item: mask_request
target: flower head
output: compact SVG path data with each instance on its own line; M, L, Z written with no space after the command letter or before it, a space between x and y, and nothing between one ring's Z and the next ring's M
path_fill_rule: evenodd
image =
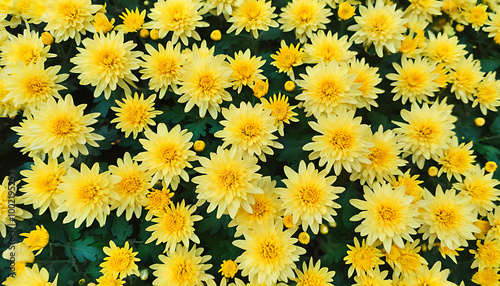
M300 44L297 44L294 48L294 44L290 44L290 46L287 46L285 40L281 40L279 52L277 50L276 54L272 54L271 58L275 60L270 64L277 67L280 73L286 73L294 82L295 78L293 70L293 67L298 66L303 64L304 59L305 55L302 48L299 49Z
M472 277L471 281L477 284L487 286L492 286L499 285L500 283L500 274L498 273L499 269L500 268L494 267L496 268L486 268L478 270Z
M469 100L473 100L473 94L476 93L476 89L481 81L483 80L484 73L481 70L481 66L479 60L474 60L472 54L467 58L462 58L456 63L452 65L452 71L450 74L452 85L450 91L455 93L456 98L462 101L467 104Z
M379 75L377 67L372 67L367 63L365 63L365 59L363 58L359 60L355 58L349 64L349 72L356 75L354 82L356 84L362 84L358 87L358 91L362 93L356 97L357 104L356 105L357 108L365 108L370 111L371 110L371 106L378 107L377 99L379 94L384 92L383 90L376 87L382 80Z
M500 264L500 241L493 239L486 239L482 245L479 239L476 244L477 246L477 250L470 249L470 254L474 254L474 260L470 268L477 268L481 269L493 267L498 267Z
M30 250L34 251L43 249L48 243L49 241L49 234L42 224L42 226L40 226L36 225L36 229L31 231L28 233L24 233L20 234L20 236L24 236L23 243L27 245L30 249Z
M26 266L20 274L16 273L16 275L7 277L5 281L2 284L5 286L34 285L49 286L53 286L57 285L57 275L53 282L49 282L49 271L43 267L39 268L37 264L34 264L31 268Z
M453 64L458 62L462 56L466 55L465 45L459 43L457 36L450 37L445 33L440 33L436 36L431 32L429 32L429 39L424 48L423 55L435 62L442 63L449 67Z
M231 77L232 81L233 89L237 90L239 94L244 86L248 86L252 88L255 81L266 79L261 73L263 71L259 68L264 65L266 61L260 59L263 57L255 57L257 56L250 57L250 49L247 49L244 53L241 51L235 52L234 59L229 57L228 59L230 68L232 69L232 73Z
M252 36L257 39L259 30L268 31L270 27L279 27L278 23L274 20L278 15L273 13L276 7L273 7L271 1L268 2L264 0L243 0L235 8L231 16L227 21L233 25L227 30L228 34L235 31L237 36L244 28L246 32L252 32Z
M144 10L140 12L138 8L136 8L135 12L134 10L130 10L126 7L126 12L124 12L119 16L123 21L123 23L115 27L116 30L121 31L125 33L134 32L138 31L142 28L146 14L146 10Z
M314 264L311 256L308 266L305 261L303 262L302 271L298 269L294 269L298 277L293 280L297 282L297 286L319 285L324 286L334 286L329 282L333 282L333 276L335 275L335 271L328 271L328 268L326 267L321 268L321 260L319 260Z
M477 85L476 90L473 94L474 100L472 104L472 107L479 105L482 114L486 115L488 110L496 112L499 105L500 107L500 80L496 80L496 72L488 72L481 80L479 84Z
M158 189L153 189L147 194L145 199L142 202L143 205L148 212L146 216L146 221L150 221L153 216L154 215L159 217L161 213L165 213L171 202L171 199L173 196L175 194L168 189L164 188L160 190Z
M108 256L104 258L104 262L98 266L102 267L101 271L105 277L111 277L114 279L118 277L121 279L123 279L131 275L139 276L138 267L135 262L141 260L135 257L138 252L133 252L132 253L133 249L129 247L128 241L126 241L124 247L121 248L116 246L116 244L112 241L110 241L110 247L104 246L103 251Z
M438 159L438 163L442 166L438 173L439 177L443 172L447 174L447 179L451 180L452 175L457 181L462 182L462 175L465 175L469 170L473 168L473 165L475 157L472 150L470 150L472 147L472 141L467 144L464 143L458 144L458 138L454 135L452 143L448 150L444 150L444 156Z
M306 55L305 62L314 64L323 61L324 63L328 63L332 61L343 62L347 62L354 58L357 53L349 50L352 43L346 35L338 39L338 33L332 34L331 30L325 33L322 29L310 36L311 43L306 43L304 47L304 51Z
M382 265L385 263L380 259L383 255L381 250L371 245L367 245L365 239L363 239L360 245L358 238L354 236L354 246L348 245L347 246L349 249L346 256L344 258L346 264L351 264L348 270L348 276L351 277L355 270L357 275L365 273L373 273L373 271L378 265Z
M386 252L386 260L389 265L393 268L394 274L398 276L402 273L404 277L415 275L417 270L423 265L428 265L427 261L423 257L418 254L421 248L419 245L420 240L418 239L410 243L411 242L407 242L403 249L394 244L391 248L391 252Z
M275 120L275 125L277 126L280 136L284 136L284 123L290 124L290 121L295 122L299 120L293 116L298 115L292 110L297 106L290 106L288 102L288 97L279 93L277 97L275 93L269 100L261 98L262 105L264 109L271 109L271 115Z
M92 22L92 24L94 28L97 33L107 33L112 30L114 26L113 26L115 19L111 17L111 20L108 19L105 13L104 13L98 12L100 13L96 13Z

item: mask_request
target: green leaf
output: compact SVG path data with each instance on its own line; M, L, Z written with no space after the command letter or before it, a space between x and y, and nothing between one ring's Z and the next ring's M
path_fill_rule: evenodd
M193 135L192 140L197 140L202 136L206 136L206 128L209 121L210 120L214 120L210 117L206 117L189 124L188 124L183 127L187 128L191 133L192 131Z
M119 216L121 217L116 217L113 219L113 223L111 229L112 234L117 238L117 243L119 244L123 244L128 237L133 233L133 226L128 223L124 216Z
M490 127L490 131L495 134L500 134L500 116L497 116Z
M480 60L481 64L481 71L486 72L494 71L500 66L500 62L498 59L492 58L488 58L486 59L482 59Z
M83 240L78 240L74 241L71 245L71 247L74 257L82 264L85 260L94 261L96 260L96 258L100 251L95 247L90 245L95 241L93 237L92 236L88 236Z

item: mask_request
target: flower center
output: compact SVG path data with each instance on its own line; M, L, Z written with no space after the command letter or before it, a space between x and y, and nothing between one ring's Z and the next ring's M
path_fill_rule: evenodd
M171 164L176 161L179 156L178 151L177 149L171 146L167 146L166 148L165 146L161 152L161 157L166 164Z
M318 192L314 188L310 187L305 187L299 190L299 196L302 203L302 204L310 206L313 205L317 204L317 203L319 200Z
M100 187L94 183L91 185L89 185L83 188L81 196L85 204L86 203L94 203L98 201L99 199Z
M338 100L342 92L340 88L336 83L332 82L328 82L324 84L321 90L321 92L323 96L323 100L335 101Z
M147 116L146 107L144 106L134 106L134 107L127 111L128 119L133 125L138 126L142 126L146 125L146 122L148 118Z
M352 146L353 142L354 141L352 136L343 132L337 132L331 139L331 145L339 149L344 150L348 149Z
M385 162L387 157L387 151L382 148L374 147L370 149L371 153L366 157L372 162L372 165L376 164L377 165L384 165Z
M114 254L110 257L110 263L111 269L112 269L118 272L124 270L128 268L131 262L130 254L127 251L120 249L118 253Z
M60 182L60 175L58 174L54 174L54 175L46 177L44 184L46 188L51 194L55 191L56 191L58 186Z
M236 263L232 260L227 260L229 261L224 261L222 265L221 271L224 277L229 278L233 278L237 272L238 271L238 267Z
M271 115L276 118L277 121L280 122L285 120L287 116L288 112L288 104L284 102L280 101L276 101L272 104L271 111Z
M415 271L420 265L419 259L417 254L415 253L407 252L409 253L402 253L400 257L399 258L399 262L401 263L402 267L405 271Z
M75 7L75 5L70 4L66 4L61 7L61 10L66 17L66 20L69 21L69 25L73 27L76 23L75 22L80 19L80 15L81 15L83 11L80 11L79 7Z
M445 210L441 209L436 212L436 218L439 224L446 225L455 221L455 213L449 210Z
M136 194L143 186L143 181L136 177L129 177L125 179L122 179L121 183L123 188L127 194Z
M365 270L370 269L372 266L373 255L371 251L370 251L366 249L362 248L357 250L354 254L353 259L353 264L358 268Z
M253 213L253 215L257 217L261 217L266 213L267 213L269 208L267 204L263 202L259 201L252 205L251 205Z
M18 52L19 52L19 59L26 65L30 64L31 63L35 63L37 62L39 58L39 54L40 54L38 50L34 50L33 47L27 46L28 45L25 45L21 46Z
M47 83L43 81L38 79L39 80L33 80L28 83L27 87L28 89L31 93L31 95L36 96L43 95L47 94L50 89Z
M269 239L266 240L266 241L261 244L260 250L260 254L265 261L266 259L266 262L271 263L277 260L277 257L280 256L281 249L280 246L275 243Z
M111 52L103 52L103 53L101 57L101 66L106 70L113 71L113 72L117 71L123 67L119 58L115 53Z
M184 216L182 214L174 212L169 212L171 213L166 213L164 219L164 228L167 232L172 233L176 233L180 231L184 228L186 224L186 220Z
M56 135L66 135L72 132L74 128L72 123L68 120L60 120L58 121L57 121L54 127Z
M242 133L246 136L252 138L256 136L260 133L260 127L253 123L249 123L249 124L244 125L242 129Z
M204 96L210 95L214 93L213 89L214 89L215 84L215 80L213 76L211 75L204 75L199 81L199 87L201 90Z
M384 206L380 209L379 214L380 217L383 221L388 222L392 222L396 219L398 214L397 213L393 208L385 206Z
M190 280L193 280L194 270L193 264L189 264L184 261L180 262L177 268L176 275L177 281L182 283L179 285L190 285L187 283L192 281Z
M231 170L226 170L221 172L218 179L219 179L219 184L223 186L224 189L234 188L237 184L238 179L237 178L236 174Z
M425 80L425 75L419 72L415 72L407 74L406 74L405 78L405 82L408 88L412 89L421 88Z
M161 75L168 77L170 77L176 74L177 70L177 64L175 60L169 58L165 58L165 59L160 60L158 64L158 70Z

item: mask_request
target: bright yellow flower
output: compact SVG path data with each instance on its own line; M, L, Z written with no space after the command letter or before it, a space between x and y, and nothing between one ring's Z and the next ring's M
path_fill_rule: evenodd
M482 286L496 286L500 285L500 274L498 273L499 269L500 268L494 267L496 268L486 268L478 270L472 277L471 281Z
M274 20L278 15L273 13L276 7L273 7L271 1L268 2L264 0L242 0L236 7L227 22L232 23L231 27L227 31L228 34L234 31L237 36L244 28L246 32L252 32L252 36L257 39L259 30L268 31L270 27L276 28L280 25Z
M275 120L275 124L278 129L280 136L284 136L284 123L290 124L290 121L295 122L299 120L293 116L298 115L293 110L297 106L290 106L288 102L288 97L279 93L277 97L275 93L269 100L261 97L262 108L271 110L271 115Z
M371 67L367 62L365 65L365 59L363 58L359 60L355 58L349 64L349 72L356 75L354 82L362 85L357 89L362 93L356 97L357 104L356 105L357 108L365 108L371 112L371 106L378 107L377 99L379 94L384 92L383 90L376 87L382 80L378 72L378 67Z
M214 14L218 16L222 13L226 21L227 20L228 20L233 13L234 9L237 7L238 1L234 0L207 0L204 9L208 9L210 13Z
M142 203L145 208L148 212L146 216L146 221L150 221L153 215L158 216L165 212L168 207L172 201L171 202L171 198L174 194L168 189L164 188L161 190L157 189L153 189L147 194L145 199Z
M43 267L39 268L37 264L33 264L32 268L26 266L22 273L15 273L18 275L7 277L5 281L2 284L5 286L12 286L29 285L52 286L57 286L57 275L53 282L49 282L49 271Z
M488 20L488 14L486 11L488 7L488 6L483 4L479 4L475 6L474 6L465 13L467 21L469 22L474 30L477 31L485 24L486 20Z
M357 53L349 50L349 49L352 44L348 39L347 35L345 35L339 39L337 33L333 34L330 30L325 34L324 30L320 30L316 33L313 33L310 39L311 43L306 43L304 47L304 51L306 55L305 62L314 64L323 61L324 63L328 63L332 61L343 62L349 62L354 58Z
M138 266L134 263L141 260L135 256L139 252L133 252L132 253L133 249L129 247L128 241L126 241L124 247L121 248L116 246L116 244L112 241L110 241L110 247L105 246L102 251L108 256L104 258L104 262L98 266L102 267L101 271L105 277L119 278L123 279L131 275L139 276Z
M119 16L123 21L123 23L115 27L116 30L121 31L125 33L134 32L138 31L142 28L146 14L146 10L139 12L138 8L136 6L136 10L130 10L126 7L126 12L124 12Z
M32 251L41 250L48 244L49 240L49 234L42 224L42 226L41 227L37 225L36 224L36 229L28 233L24 233L20 234L20 236L24 236L23 243L27 245L30 249Z
M477 250L471 249L469 253L474 254L474 260L471 266L472 270L474 268L485 269L483 268L498 267L500 264L500 241L495 239L486 239L482 245L479 239L476 244L477 246Z
M391 248L391 253L386 252L386 261L392 268L396 277L403 273L403 277L415 275L417 270L423 265L428 265L427 261L423 257L418 254L421 248L419 245L420 240L418 239L411 243L407 242L403 249L394 244Z
M224 260L222 265L221 263L221 269L217 272L221 272L224 277L227 278L234 278L234 277L238 270L238 265L232 260L225 260Z
M234 58L228 57L227 59L232 70L232 74L231 77L233 89L235 89L239 94L241 91L243 86L248 86L251 88L253 87L255 81L265 79L260 68L264 65L266 61L260 59L263 57L255 57L257 56L250 57L250 49L247 49L244 53L241 51L235 52Z
M487 110L490 110L496 112L499 105L500 107L500 80L496 80L496 72L488 72L481 80L477 86L476 90L473 94L474 100L472 104L472 107L479 105L481 111L483 115L487 115Z
M405 16L408 16L410 21L421 21L432 22L433 16L437 16L441 15L441 7L443 6L443 2L438 0L410 0L410 5L406 8L405 12Z
M304 260L302 267L303 270L295 269L297 276L294 280L297 284L297 286L307 286L311 285L326 286L333 286L332 281L333 283L333 276L335 275L335 271L328 271L328 268L326 267L321 268L321 260L319 260L314 264L311 256L308 266Z
M494 38L495 43L500 44L500 39L498 35L500 35L500 13L496 12L491 12L489 13L488 14L489 18L485 23L483 29L484 31L489 33L488 36L490 38Z
M391 184L393 188L396 188L400 186L405 186L405 193L410 196L414 197L413 203L417 202L418 201L422 198L424 192L423 188L419 186L424 181L418 180L419 175L410 176L410 169L408 169L402 176L398 176L398 178L393 178Z
M430 270L427 265L423 265L416 271L416 275L411 276L407 276L405 280L406 285L411 286L419 286L423 285L430 286L454 286L457 284L447 281L450 272L449 268L441 271L441 261L437 261Z
M443 172L447 174L447 178L450 182L452 175L457 181L462 182L462 177L461 175L465 176L468 171L473 168L474 160L476 156L472 155L473 151L471 150L472 146L472 141L467 144L464 143L458 144L458 138L455 136L453 136L451 145L450 145L449 149L444 151L444 155L438 159L438 163L442 165L438 173L439 177Z
M341 3L338 8L337 14L340 19L343 20L347 20L353 17L355 13L356 7L351 5L348 1Z
M372 274L362 273L361 274L354 277L356 284L351 285L354 286L369 286L373 285L382 286L392 286L392 280L386 280L385 278L387 277L388 271L384 271L380 272L380 268L376 267Z
M351 277L355 270L357 275L365 273L372 274L374 269L378 267L378 265L382 265L385 263L380 259L383 255L381 250L371 245L367 245L365 239L363 239L360 245L358 238L354 236L354 246L348 245L347 246L349 249L346 256L343 258L346 264L351 264L348 270L348 276Z
M500 206L496 206L494 210L490 211L487 215L489 223L491 227L487 234L486 238L489 239L495 239L500 240Z
M107 33L112 30L114 26L113 25L115 21L114 17L113 19L112 17L111 22L104 13L97 13L94 17L92 23L93 26L97 33ZM43 33L42 36L43 38Z
M254 84L253 88L254 96L258 98L262 98L264 96L268 93L269 84L267 78L264 82L264 80L257 80Z
M481 81L482 81L484 76L484 72L481 72L481 66L479 60L474 60L472 54L467 58L462 58L456 63L452 65L452 70L450 74L450 78L452 83L451 89L450 91L455 93L456 98L462 101L467 104L469 100L473 101L473 94L476 93L476 89Z
M449 67L453 64L458 62L462 57L466 55L465 46L464 44L459 44L458 38L456 36L450 37L445 33L440 33L436 36L431 32L429 32L429 39L422 54L433 61L445 64L446 67Z
M285 40L281 40L280 44L281 46L279 50L275 54L271 54L271 58L275 60L270 64L277 67L280 73L286 73L293 82L295 79L293 68L294 67L302 65L305 57L305 53L304 53L302 48L299 49L300 44L297 44L294 48L294 44L290 44L290 46L287 46Z

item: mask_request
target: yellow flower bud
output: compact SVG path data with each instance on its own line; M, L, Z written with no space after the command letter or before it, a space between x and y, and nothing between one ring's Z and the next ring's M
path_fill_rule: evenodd
M329 230L328 226L326 224L322 224L319 226L319 230L321 234L328 234Z
M497 168L498 167L496 162L492 161L488 161L485 166L485 170L490 173L494 172Z
M477 117L474 121L475 125L480 127L484 125L485 123L485 119L482 117Z
M432 167L429 167L428 171L428 175L432 177L436 176L438 173L438 168L434 166L430 166Z
M143 2L144 6L148 6L150 4L148 0L146 0Z
M140 31L140 36L143 38L147 38L150 34L149 30L148 30L144 28L143 27Z
M291 92L294 91L294 90L296 86L294 82L292 81L287 81L284 86L284 87L287 92Z
M222 37L220 30L216 29L211 32L210 37L213 41L220 41L221 39L221 35Z
M86 280L82 278L83 279L81 279L78 281L78 285L84 285L86 281Z
M194 144L193 147L196 152L202 152L205 148L205 142L201 140L197 140Z
M355 7L354 7L347 2L344 2L340 4L338 10L338 17L343 20L347 20L354 16L355 12Z
M464 25L460 24L458 24L455 26L455 30L458 32L462 32L464 29Z
M292 228L294 225L293 220L293 216L291 215L287 215L283 217L283 222L284 226L288 228Z
M305 245L309 243L310 241L310 235L306 232L301 232L298 237L299 242Z
M153 40L158 40L159 38L159 31L156 29L152 29L150 32L150 38Z
M253 90L254 94L255 97L260 98L267 94L268 92L269 84L267 78L265 81L258 79L254 84Z
M144 281L148 279L149 274L148 269L144 269L140 271L140 279Z
M41 35L41 39L44 45L51 45L54 41L54 39L52 35L48 32L43 32Z

